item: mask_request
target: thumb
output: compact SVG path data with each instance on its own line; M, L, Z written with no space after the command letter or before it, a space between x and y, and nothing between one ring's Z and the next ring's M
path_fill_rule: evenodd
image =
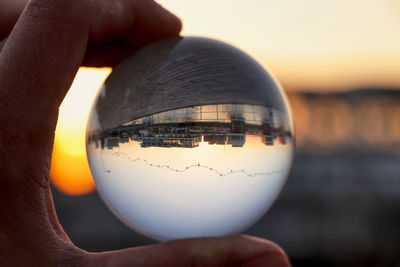
M253 237L240 235L242 236L234 236L218 238L201 238L177 240L144 247L133 248L116 251L90 254L88 260L89 265L100 266L245 266L286 267L291 265L284 251L277 245L269 241Z

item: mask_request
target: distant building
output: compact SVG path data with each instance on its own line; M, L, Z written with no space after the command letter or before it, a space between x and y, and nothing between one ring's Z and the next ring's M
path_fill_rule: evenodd
M262 141L265 145L269 146L273 146L274 144L274 139L275 139L273 135L271 134L267 134L269 135L264 134L263 136L262 134Z
M108 148L106 149L112 149L114 147L119 147L120 138L118 137L106 137L104 140L104 146Z
M227 144L233 145L231 146L233 147L243 147L246 141L246 136L245 134L237 133L228 133L227 136Z
M141 147L180 147L189 148L198 147L201 140L201 136L191 137L169 137L166 136L162 137L142 137L138 139L141 143Z
M202 137L204 137L204 141L211 145L214 144L222 145L226 144L227 137L226 134L206 134Z

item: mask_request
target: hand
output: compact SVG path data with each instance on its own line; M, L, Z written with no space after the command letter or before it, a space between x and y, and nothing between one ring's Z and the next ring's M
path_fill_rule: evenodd
M89 253L74 246L58 222L49 186L49 172L54 135L58 114L58 108L70 86L79 67L83 64L94 66L113 65L142 45L157 39L178 34L181 28L180 20L151 0L31 0L24 9L15 26L11 31L19 12L14 12L5 22L0 20L5 26L0 28L0 34L4 37L11 32L0 54L0 173L0 266L60 266L64 265L95 266L179 266L183 265L210 266L229 266L247 263L251 266L289 266L288 260L284 252L276 245L268 241L247 236L234 236L222 238L207 238L189 239L166 242L155 245L100 253ZM5 2L0 0L0 7Z

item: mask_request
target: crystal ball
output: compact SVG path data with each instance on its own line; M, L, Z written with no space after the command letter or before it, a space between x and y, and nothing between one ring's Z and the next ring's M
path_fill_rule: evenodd
M294 142L293 124L287 100L278 82L254 59L242 51L228 44L212 39L197 37L173 37L147 45L118 65L112 72L100 90L92 107L87 126L86 143L88 162L99 193L104 201L114 214L130 227L154 239L163 240L192 237L226 235L244 230L262 217L277 197L286 179L292 161Z

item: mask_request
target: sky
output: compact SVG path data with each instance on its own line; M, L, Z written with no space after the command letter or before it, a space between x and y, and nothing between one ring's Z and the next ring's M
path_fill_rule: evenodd
M383 87L400 88L400 0L343 0L329 1L307 0L282 0L278 1L256 0L204 0L200 1L168 0L157 1L183 19L184 26L182 35L197 35L214 38L227 42L242 49L252 56L277 77L287 92L310 91L324 92L345 90L363 87ZM89 109L97 91L111 69L81 69L76 78L60 109L60 116L56 132L52 166L52 179L57 188L68 194L82 194L92 191L94 187L86 159L85 144L85 130Z
M343 0L329 1L307 0L285 0L277 1L255 0L246 1L238 0L210 0L194 1L172 0L159 0L158 2L181 17L184 24L183 35L202 35L226 41L245 50L276 75L287 91L309 90L340 90L358 87L378 86L393 87L400 87L400 2L396 0Z

